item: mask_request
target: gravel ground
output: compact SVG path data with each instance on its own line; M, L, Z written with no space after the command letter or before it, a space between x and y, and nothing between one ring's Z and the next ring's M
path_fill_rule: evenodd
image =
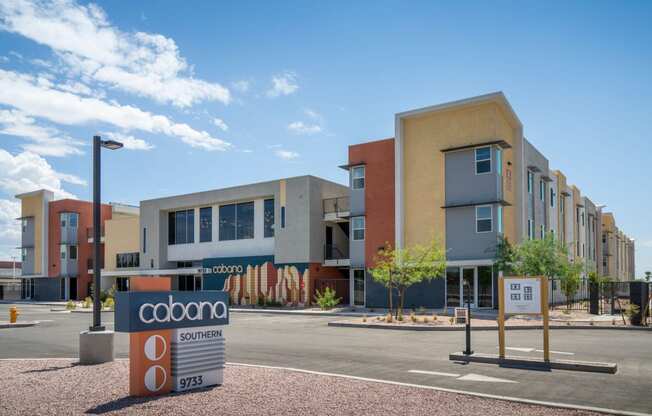
M79 366L72 360L0 361L0 415L119 414L142 414L165 415L169 414L268 415L286 414L291 415L471 415L596 415L596 413L536 406L430 390L266 368L226 366L224 386L155 398L128 398L128 362L124 360L90 367Z

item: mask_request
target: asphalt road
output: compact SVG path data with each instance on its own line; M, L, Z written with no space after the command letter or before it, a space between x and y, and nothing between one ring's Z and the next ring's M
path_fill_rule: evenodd
M498 367L490 364L458 364L448 360L448 353L463 350L464 332L411 332L327 327L330 317L296 316L265 314L234 313L225 332L227 343L227 361L233 362L287 367L395 381L536 400L648 413L652 413L652 332L613 330L559 330L551 332L552 358L610 362L618 363L619 370L615 375L561 371L539 371ZM0 358L78 357L78 333L87 328L91 320L91 314L73 314L51 313L46 306L22 305L20 320L42 320L42 324L29 328L0 329ZM542 345L541 331L507 331L508 355L540 356ZM497 332L484 331L473 333L473 349L478 352L497 353ZM128 357L128 337L124 334L116 334L117 357ZM103 320L112 328L113 313L103 313ZM0 320L8 316L8 305L0 305Z

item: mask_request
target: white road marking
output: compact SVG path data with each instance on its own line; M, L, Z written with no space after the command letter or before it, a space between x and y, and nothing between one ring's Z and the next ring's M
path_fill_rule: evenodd
M439 372L432 371L416 370L410 370L407 372L412 373L422 374L431 375L435 375L449 377L460 377L460 374L453 373Z
M479 381L484 382L505 383L519 383L516 381L492 377L473 373L468 374L456 379L462 381Z
M506 347L507 350L510 350L524 352L532 352L536 350L533 348L515 347Z
M568 352L558 351L550 350L551 355L552 354L567 355L574 355L576 354L572 352ZM543 350L541 350L537 349L536 352L544 353L543 352Z

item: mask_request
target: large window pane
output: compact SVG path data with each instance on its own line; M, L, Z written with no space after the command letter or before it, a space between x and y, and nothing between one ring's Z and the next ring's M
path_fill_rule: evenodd
M76 228L78 223L78 214L76 213L69 213L69 226L72 227Z
M352 188L355 189L363 189L365 186L365 167L363 166L358 166L353 168L351 172L352 178Z
M69 246L69 259L72 260L76 260L77 258L77 246L75 245L71 245L73 246Z
M175 244L186 244L186 211L177 211L175 214L176 227L175 236Z
M219 241L235 240L236 236L236 211L235 204L231 204L229 205L224 205L219 207Z
M492 307L492 288L493 290L492 281L492 266L478 266L478 307Z
M491 172L491 147L484 147L475 149L476 174L480 174L487 173Z
M237 231L237 239L250 239L254 238L254 202L243 203L237 204L236 209Z
M212 207L205 207L200 209L200 242L208 242L212 241Z
M476 232L480 233L483 232L488 232L492 231L492 206L480 206L476 208Z
M453 307L460 306L460 272L458 267L450 267L446 269L446 288L447 298L446 303L448 307Z
M194 243L194 209L186 211L186 243Z
M173 245L171 244L175 244L175 234L176 228L175 213L171 211L168 215L168 244Z
M353 271L354 283L354 305L359 306L364 306L365 302L365 271L362 269L356 269Z
M264 202L264 237L266 238L270 237L274 237L274 199L266 199Z
M365 240L365 217L356 217L352 218L352 232L354 241L361 240Z

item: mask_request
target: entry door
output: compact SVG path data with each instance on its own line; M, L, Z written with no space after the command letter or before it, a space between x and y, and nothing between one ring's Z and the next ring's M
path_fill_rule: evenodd
M326 255L327 259L332 259L334 258L333 241L333 228L330 226L326 226Z
M471 303L471 307L475 309L476 301L475 297L476 295L476 288L477 284L476 279L476 267L472 267L468 268L462 268L462 274L460 282L461 290L461 304L465 307L467 300L467 291L470 291Z

